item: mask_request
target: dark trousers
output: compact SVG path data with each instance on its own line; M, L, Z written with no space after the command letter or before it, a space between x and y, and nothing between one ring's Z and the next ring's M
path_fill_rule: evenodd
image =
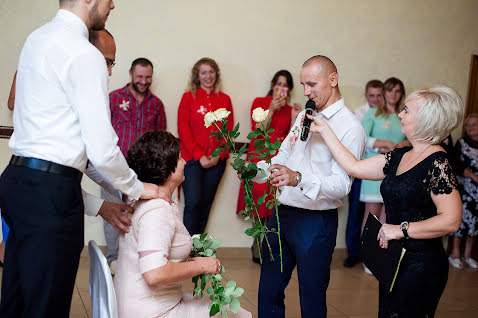
M263 240L262 251L263 258L258 295L258 310L260 318L285 317L284 291L290 280L293 269L297 266L301 312L302 318L315 317L326 317L327 312L326 303L326 292L330 278L330 264L335 246L338 222L337 209L322 211L315 211L280 205L279 210L283 257L283 272L280 271L280 260L277 234L271 233L268 236L275 261L270 261L269 250L265 240ZM268 228L277 228L277 223L275 209L268 221Z
M182 185L184 193L185 199L184 215L183 220L185 226L191 235L203 233L206 227L210 210L220 181L224 172L226 164L226 160L219 160L217 165L208 169L203 168L198 161L191 160L186 163L184 170L185 180Z
M360 237L361 227L363 219L365 208L365 203L359 200L360 196L361 182L363 180L355 178L353 183L351 189L348 196L349 204L349 212L347 220L346 233L346 243L348 252L348 256L357 256L360 242Z
M84 244L84 237L83 203L79 178L67 177L61 175L48 173L28 168L9 165L2 174L0 181L0 206L2 214L10 228L6 251L2 282L0 312L1 318L36 317L69 317L70 305L81 251Z

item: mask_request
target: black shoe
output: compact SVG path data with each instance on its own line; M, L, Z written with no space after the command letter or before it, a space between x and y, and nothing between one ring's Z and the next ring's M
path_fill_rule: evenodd
M343 264L344 267L353 267L360 261L358 257L356 256L350 256L346 258Z

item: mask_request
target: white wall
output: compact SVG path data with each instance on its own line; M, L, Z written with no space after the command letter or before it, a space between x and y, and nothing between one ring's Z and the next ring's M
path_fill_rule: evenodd
M129 81L127 69L134 58L145 55L156 65L152 89L165 103L169 130L176 135L177 108L192 65L201 57L210 56L219 63L223 77L224 91L232 97L236 119L241 123L241 141L245 141L249 124L248 112L253 99L266 94L272 74L283 68L290 70L294 77L296 87L293 92L292 102L305 103L298 77L301 64L307 58L316 54L326 54L336 63L339 71L341 91L348 106L353 109L363 103L363 89L366 82L373 78L385 79L393 75L403 80L407 91L440 82L454 87L465 100L470 60L470 56L478 52L478 0L425 0L421 1L405 0L400 1L382 0L291 1L281 0L147 0L135 1L117 0L106 27L115 35L118 49L117 60L110 83L111 90L120 87ZM0 101L6 102L12 78L23 42L30 32L53 17L58 7L58 0L1 0L0 5L0 30L2 71L0 78ZM212 210L208 228L212 234L223 239L225 246L249 246L250 240L242 234L246 226L234 215L239 184L229 167L223 179ZM102 229L99 219L87 218L86 239L93 238L103 244ZM341 209L337 246L343 248L346 209ZM11 114L6 107L0 107L0 125L11 125ZM1 158L10 154L5 142L0 142ZM98 193L96 186L85 180L85 188ZM460 133L458 129L453 135L455 140Z

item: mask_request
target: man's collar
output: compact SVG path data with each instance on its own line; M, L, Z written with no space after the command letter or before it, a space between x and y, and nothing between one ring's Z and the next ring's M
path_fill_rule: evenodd
M321 114L323 118L324 117L328 119L329 119L336 113L344 107L345 107L344 100L344 99L342 96L338 101L329 106L318 114Z
M84 37L88 39L89 34L88 29L86 25L82 19L72 12L64 9L59 9L55 18L61 19L62 20L66 22L70 25L76 30L81 33Z

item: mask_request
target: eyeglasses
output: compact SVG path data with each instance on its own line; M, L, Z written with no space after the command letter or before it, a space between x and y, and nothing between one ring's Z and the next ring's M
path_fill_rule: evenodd
M116 65L114 64L116 64L114 60L107 58L105 58L106 63L107 67L112 67Z

